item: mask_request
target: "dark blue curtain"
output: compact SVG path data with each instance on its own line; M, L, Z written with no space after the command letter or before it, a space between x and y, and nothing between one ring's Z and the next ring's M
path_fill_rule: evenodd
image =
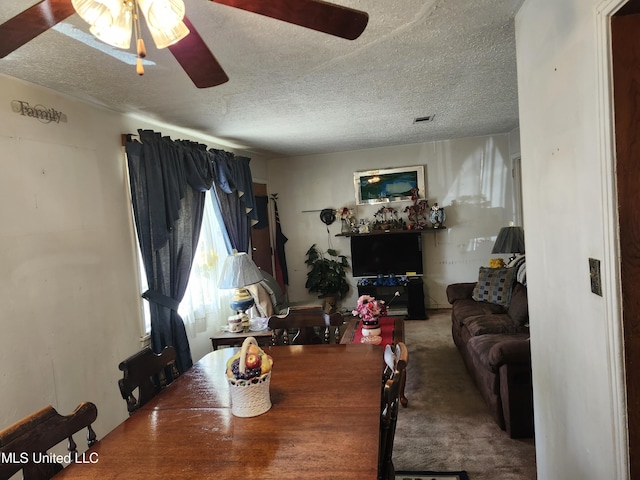
M152 349L158 354L166 345L174 346L178 352L177 365L180 372L186 371L192 364L190 348L183 321L177 310L186 290L201 228L206 191L215 185L213 197L220 208L215 208L222 220L230 249L235 247L239 251L248 251L250 226L257 218L248 158L235 156L227 152L209 149L204 145L186 141L174 141L153 131L139 130L139 141L126 142L134 216L149 289L143 296L150 304Z
M151 347L157 354L167 345L173 345L177 351L177 366L180 372L186 371L192 364L190 348L183 321L177 311L186 289L201 227L206 192L213 183L213 165L205 146L187 142L175 142L154 132L140 130L140 142L134 141L127 142L126 149L128 157L134 216L149 288L142 296L150 302L151 326Z
M249 165L250 159L245 157L239 157L224 151L212 149L208 151L213 155L214 173L215 179L212 199L217 205L216 211L219 217L219 221L225 226L228 253L235 249L240 252L248 252L250 241L250 227L258 222L258 214L253 189L253 184Z

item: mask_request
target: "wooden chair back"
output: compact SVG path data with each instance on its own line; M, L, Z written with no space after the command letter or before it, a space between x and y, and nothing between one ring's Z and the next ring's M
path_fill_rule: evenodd
M119 369L124 372L122 379L118 380L120 391L127 404L127 408L130 415L140 408L152 398L163 388L170 383L179 375L175 364L176 358L176 351L174 347L166 346L160 354L156 354L148 347L127 358L119 364Z
M288 313L282 317L277 315L269 317L268 324L272 332L272 345L281 345L297 344L302 345L326 343L340 343L340 327L344 324L343 316L338 312L330 314L325 313L322 306L311 306L309 307L290 307Z
M384 357L385 365L383 375L383 384L395 374L395 372L401 372L405 370L408 362L408 351L406 346L403 342L399 342L396 344L389 344L385 346Z
M382 396L383 397L380 426L380 438L378 462L378 476L379 480L395 480L395 472L392 458L399 403L400 389L400 376L396 375L385 383Z
M406 346L403 342L398 342L396 345L389 344L385 347L384 356L384 362L385 362L382 379L383 388L387 381L397 375L399 376L401 385L399 390L404 393L404 388L406 381L406 369L408 362L408 350ZM408 407L408 400L401 392L400 402L404 407Z
M395 480L395 472L392 460L393 449L399 404L408 405L407 399L402 395L406 379L406 369L409 360L408 349L402 341L394 345L390 344L385 347L384 356L385 365L383 375L381 410L380 435L378 474L380 480Z
M68 416L61 416L52 406L48 406L13 424L0 432L0 478L6 479L22 470L24 480L48 480L64 468L61 464L54 461L47 452L52 448L66 439L70 462L83 457L77 453L77 446L73 438L73 434L85 428L87 429L87 442L89 447L96 442L96 434L90 425L97 419L97 408L93 403L83 402Z

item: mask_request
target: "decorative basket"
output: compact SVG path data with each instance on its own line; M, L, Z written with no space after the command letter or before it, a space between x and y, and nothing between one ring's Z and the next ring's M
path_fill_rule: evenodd
M269 390L271 371L261 375L247 380L243 379L227 378L229 383L229 387L231 399L231 410L232 414L238 417L251 417L260 415L268 411L272 407ZM240 357L240 363L239 367L241 374L246 371L246 360L247 350L250 344L259 345L254 337L248 337L243 341Z

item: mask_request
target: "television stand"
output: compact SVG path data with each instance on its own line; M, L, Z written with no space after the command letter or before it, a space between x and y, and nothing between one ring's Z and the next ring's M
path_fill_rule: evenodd
M422 320L427 318L424 303L423 281L421 277L409 277L406 285L389 286L363 285L358 285L358 296L365 295L369 295L379 300L384 300L389 307L388 316L404 316L407 320L416 319ZM400 292L400 296L395 297L395 291ZM373 277L371 282L375 281L375 277Z

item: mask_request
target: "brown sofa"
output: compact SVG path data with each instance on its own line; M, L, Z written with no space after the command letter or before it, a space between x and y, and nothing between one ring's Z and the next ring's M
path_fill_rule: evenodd
M497 424L513 438L527 438L533 436L533 408L527 296L526 288L523 284L516 282L514 277L507 305L501 305L487 301L474 300L473 296L477 283L461 283L449 285L447 289L448 300L452 305L452 337L468 369Z

